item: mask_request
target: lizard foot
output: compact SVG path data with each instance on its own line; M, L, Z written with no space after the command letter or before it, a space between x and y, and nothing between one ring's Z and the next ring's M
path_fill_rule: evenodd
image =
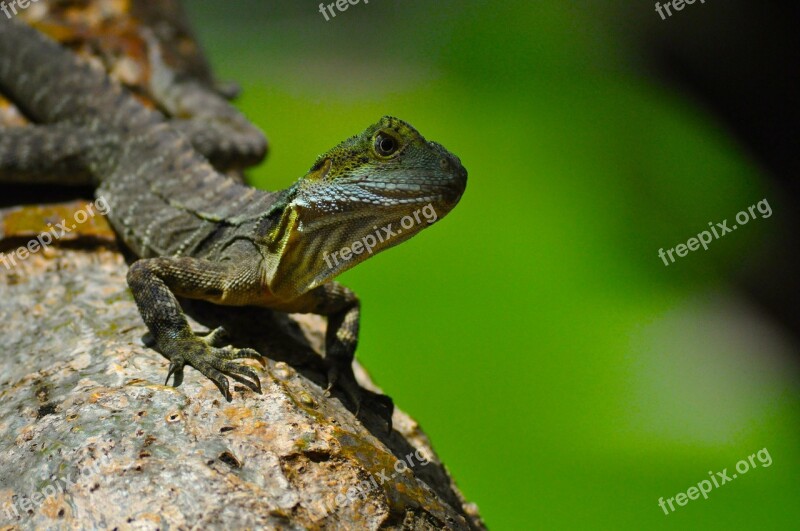
M328 361L327 374L328 385L325 390L325 396L329 397L334 386L342 390L356 409L355 413L357 416L360 410L361 396L362 389L356 380L350 363L339 363Z
M350 363L338 363L329 361L327 374L328 384L325 390L325 395L330 396L331 390L335 387L343 391L347 398L355 407L355 414L358 418L362 403L366 404L382 418L388 427L387 433L391 433L393 428L392 421L392 416L394 409L394 403L390 397L382 394L375 393L361 387L356 380Z
M169 382L170 377L174 376L173 386L177 387L183 382L183 369L187 364L195 368L214 383L229 403L232 399L226 375L243 384L258 394L262 392L259 378L255 371L249 367L232 361L238 359L256 359L264 366L266 361L257 351L248 348L240 349L229 346L218 346L224 334L224 330L219 328L204 336L198 336L188 340L174 342L165 354L170 360L170 365L165 384Z

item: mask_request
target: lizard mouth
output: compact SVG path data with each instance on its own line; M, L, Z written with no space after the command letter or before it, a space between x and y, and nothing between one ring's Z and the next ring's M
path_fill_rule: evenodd
M440 157L439 162L442 175L447 176L442 194L447 202L451 202L454 206L459 201L466 187L468 173L458 157L446 150L442 145L432 141L428 143L431 148L438 152Z
M377 181L366 179L357 183L358 188L371 197L373 202L397 205L405 204L412 205L420 203L442 203L453 206L459 201L465 190L467 181L467 171L461 164L458 158L444 151L439 161L439 168L431 172L407 175L403 181Z

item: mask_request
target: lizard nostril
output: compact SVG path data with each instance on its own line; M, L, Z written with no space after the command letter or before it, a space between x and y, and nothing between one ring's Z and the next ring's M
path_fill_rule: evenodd
M440 168L444 171L448 170L450 165L449 166L449 161L445 158L441 158L440 161Z

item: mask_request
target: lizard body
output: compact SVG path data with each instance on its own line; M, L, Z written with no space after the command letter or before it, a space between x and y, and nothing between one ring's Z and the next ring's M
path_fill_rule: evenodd
M227 375L260 393L258 373L235 360L262 357L254 350L221 346L218 332L202 337L192 331L176 297L205 300L222 305L255 305L287 312L314 313L328 317L325 348L329 385L338 384L357 405L358 396L351 366L358 339L360 302L354 293L331 279L376 253L404 241L433 221L399 229L400 220L427 206L440 219L456 205L465 189L467 173L458 159L439 144L425 140L411 125L388 116L319 157L308 173L289 188L278 192L259 191L219 172L202 153L188 129L143 104L100 71L30 27L17 22L0 20L0 87L36 125L0 129L0 179L42 183L94 184L108 206L107 217L123 242L139 258L129 268L128 283L157 349L170 360L167 382L174 374L174 385L180 385L186 363L212 380L227 399L232 400ZM369 252L356 252L358 242L370 242ZM385 237L375 237L377 228L389 227ZM173 93L177 107L184 90Z

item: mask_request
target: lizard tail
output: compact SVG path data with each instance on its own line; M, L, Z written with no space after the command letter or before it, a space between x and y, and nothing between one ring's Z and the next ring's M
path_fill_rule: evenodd
M23 23L0 17L0 91L12 99L29 118L40 123L70 122L75 125L84 125L92 128L100 125L112 129L122 128L126 129L149 125L164 120L159 114L147 109L110 79L99 69L92 66L44 35Z

